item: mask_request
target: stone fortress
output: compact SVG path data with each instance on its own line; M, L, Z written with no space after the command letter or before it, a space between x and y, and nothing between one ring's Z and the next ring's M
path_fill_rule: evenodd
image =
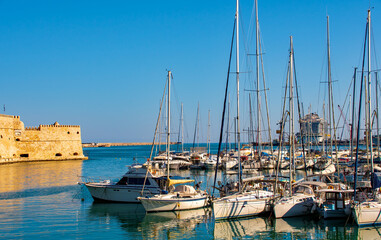
M51 125L40 125L37 127L25 127L19 116L4 115L0 113L0 164L7 163L52 160L84 160L88 158L83 155L81 140L81 135L80 126L65 125L61 125L57 122Z

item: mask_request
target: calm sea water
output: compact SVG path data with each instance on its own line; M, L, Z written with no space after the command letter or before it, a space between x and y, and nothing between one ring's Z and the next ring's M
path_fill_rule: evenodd
M213 222L211 209L201 209L190 211L146 214L143 207L137 204L106 204L94 203L87 189L77 184L81 176L93 177L104 179L117 179L127 171L127 166L136 161L143 163L145 158L149 156L150 147L146 146L133 147L92 148L83 150L90 159L85 161L74 161L23 163L4 165L0 165L0 239L7 239L243 239L367 239L381 239L381 228L358 228L350 221L346 224L345 220L324 221L310 218L274 219L268 216L251 218L229 221ZM184 176L190 176L198 181L203 181L202 186L208 190L212 184L214 173L205 171L184 171L173 173ZM219 173L218 179L223 180L226 176ZM216 151L216 145L212 145L212 150Z

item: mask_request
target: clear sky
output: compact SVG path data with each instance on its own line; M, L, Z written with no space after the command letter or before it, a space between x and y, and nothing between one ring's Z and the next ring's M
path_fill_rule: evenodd
M235 0L151 1L84 1L16 1L0 1L0 104L6 106L5 114L19 115L26 126L55 123L81 125L83 142L144 142L152 139L166 76L166 70L170 69L174 74L173 122L178 122L180 105L183 101L187 141L192 141L198 101L200 105L201 143L206 141L208 110L211 110L212 142L218 139L231 36L235 10ZM281 101L286 74L290 34L294 39L294 48L299 85L306 113L310 103L314 112L321 111L324 93L322 81L326 81L326 15L330 15L331 57L335 99L341 106L353 73L353 67L360 65L368 6L375 7L372 11L372 35L376 55L381 41L381 0L308 0L261 0L259 4L259 20L263 44L264 62L272 126L280 119ZM241 14L240 38L241 58L242 127L247 129L248 103L248 92L243 89L253 89L254 79L248 75L248 57L254 64L254 58L247 55L256 51L252 28L253 1L243 0L240 2ZM231 99L235 98L235 88L230 89ZM373 59L373 68L379 68ZM233 74L231 84L235 85Z

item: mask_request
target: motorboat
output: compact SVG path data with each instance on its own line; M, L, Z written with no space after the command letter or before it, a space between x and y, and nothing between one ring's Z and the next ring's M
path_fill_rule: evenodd
M162 193L165 185L164 172L139 165L129 166L128 170L117 183L110 180L101 181L101 182L86 181L83 183L87 188L95 201L123 202L130 203L139 203L138 197L143 195L144 196L149 196Z
M353 194L354 190L349 188L347 185L340 183L332 183L328 184L328 188L317 190L316 194L319 200L318 201L317 208L319 215L325 219L332 218L343 218L347 217L351 215L351 201Z

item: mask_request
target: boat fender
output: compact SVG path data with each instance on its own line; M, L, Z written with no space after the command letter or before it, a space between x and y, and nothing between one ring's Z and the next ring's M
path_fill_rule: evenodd
M314 204L311 210L311 213L314 213L315 212L317 208L316 204Z

